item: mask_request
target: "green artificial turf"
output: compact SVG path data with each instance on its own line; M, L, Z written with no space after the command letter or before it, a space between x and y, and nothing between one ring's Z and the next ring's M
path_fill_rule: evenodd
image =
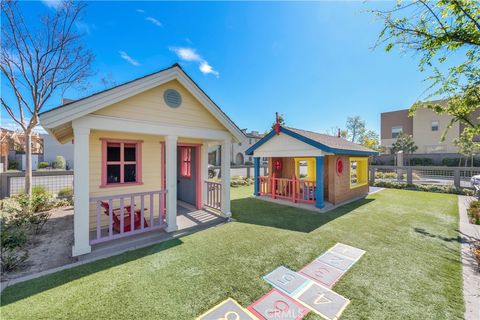
M352 300L340 319L462 319L464 310L461 285L460 248L457 227L458 223L457 198L453 195L397 190L384 190L368 197L325 214L321 214L273 204L250 198L251 187L232 188L232 212L236 221L183 237L9 287L1 295L1 319L192 319L230 296L245 307L270 290L270 286L260 278L281 264L296 271L339 241L366 250L366 254L340 279L333 290ZM320 319L311 312L306 319Z

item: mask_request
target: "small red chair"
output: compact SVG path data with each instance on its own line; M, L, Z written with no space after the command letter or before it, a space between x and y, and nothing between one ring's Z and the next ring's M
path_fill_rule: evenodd
M118 233L122 232L121 231L121 220L120 208L116 208L112 210L113 230ZM128 232L131 231L131 206L124 206L124 232ZM141 229L141 210L137 208L134 212L134 229ZM108 202L101 201L101 206L105 209L104 213L109 216L110 207ZM145 218L144 219L144 228L149 226ZM144 208L144 212L148 209Z

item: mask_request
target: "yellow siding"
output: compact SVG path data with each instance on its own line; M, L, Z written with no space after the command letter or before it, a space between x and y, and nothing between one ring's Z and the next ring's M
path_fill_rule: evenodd
M104 196L162 190L161 189L161 146L160 141L163 141L163 137L157 136L127 133L96 131L92 131L90 135L90 196L95 197ZM102 161L101 156L102 154L100 138L122 139L143 140L142 147L142 179L143 185L138 185L117 187L101 188L101 167ZM96 215L95 206L91 204L90 211L90 228L95 230L96 224ZM108 217L102 213L102 226L108 226ZM155 212L158 212L158 201L155 201ZM118 208L120 203L115 203L114 207ZM139 197L134 201L139 202ZM127 200L125 204L130 203Z
M171 125L179 125L193 127L225 130L224 126L197 100L176 80L173 80L157 87L119 102L96 112L94 114L130 119L150 121ZM164 91L168 89L175 89L182 95L182 103L180 107L176 108L171 108L166 105L163 98Z

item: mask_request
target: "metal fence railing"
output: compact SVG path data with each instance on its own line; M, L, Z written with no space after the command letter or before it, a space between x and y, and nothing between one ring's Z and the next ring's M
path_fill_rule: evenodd
M68 188L73 189L73 170L48 170L44 171L34 171L32 174L32 187L42 187L48 192L54 195L58 195L59 192ZM12 196L23 192L25 187L25 181L24 172L8 172L0 174L0 199Z
M454 186L457 188L473 188L470 180L472 176L480 174L480 167L472 167L468 168L464 167L452 167L430 166L384 166L370 165L369 180L372 185L376 181L384 181L405 183L410 184L449 185Z
M250 178L251 176L253 179L254 171L254 165L232 165L230 169L230 174L232 177L235 176L241 176ZM209 167L214 171L214 177L219 178L221 178L221 166L211 166L213 167ZM261 165L260 167L261 171L261 175L268 175L268 166L266 165Z

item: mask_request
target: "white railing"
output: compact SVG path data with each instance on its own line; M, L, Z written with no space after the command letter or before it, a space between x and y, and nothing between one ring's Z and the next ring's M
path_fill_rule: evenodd
M162 229L166 227L165 215L166 211L165 202L165 198L166 190L153 191L90 198L90 203L95 206L96 218L95 234L89 243L94 244L112 240L123 237L158 229Z
M207 194L206 195L206 202L204 206L212 209L221 210L222 192L222 187L221 183L210 181L205 181Z

